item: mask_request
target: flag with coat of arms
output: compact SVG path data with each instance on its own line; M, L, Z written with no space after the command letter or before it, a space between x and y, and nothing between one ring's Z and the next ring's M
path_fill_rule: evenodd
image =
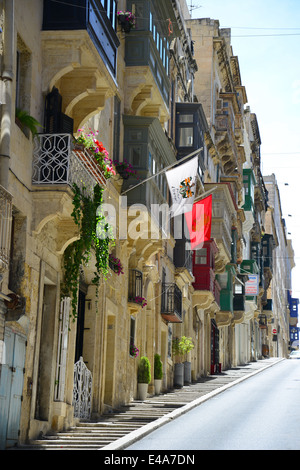
M194 201L196 189L196 182L198 167L198 157L196 157L179 166L166 172L166 176L172 200L172 205L170 211L172 216L176 216L183 213L191 211Z

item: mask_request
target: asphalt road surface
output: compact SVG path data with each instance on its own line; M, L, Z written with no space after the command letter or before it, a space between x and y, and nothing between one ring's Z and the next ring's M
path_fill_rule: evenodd
M300 450L300 360L284 360L262 372L227 390L205 402L196 408L158 429L126 449L126 451L131 450Z

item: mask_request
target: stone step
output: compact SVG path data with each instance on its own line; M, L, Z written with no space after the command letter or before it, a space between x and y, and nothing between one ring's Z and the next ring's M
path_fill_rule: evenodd
M90 443L82 444L78 443L70 444L66 444L48 445L44 443L43 443L39 445L34 444L28 445L24 445L20 446L14 450L31 450L29 451L36 450L97 450L102 448L106 446L108 442L101 444L88 444Z
M216 389L236 380L236 378L248 375L254 370L264 366L263 360L260 364L253 364L251 368L245 367L231 370L226 374L211 376L190 385L180 389L176 389L158 396L149 397L144 401L134 400L130 404L123 406L111 413L102 416L100 421L82 421L76 426L67 431L50 436L46 436L31 443L14 448L14 450L95 450L104 447L130 433L183 406L197 398L207 394Z

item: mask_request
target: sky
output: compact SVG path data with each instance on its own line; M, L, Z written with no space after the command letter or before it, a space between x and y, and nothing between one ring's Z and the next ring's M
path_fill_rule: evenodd
M187 0L188 8L193 4L192 18L208 18L219 20L221 28L231 28L233 54L238 56L242 83L245 87L251 112L256 113L262 142L261 149L261 169L263 175L275 174L280 192L282 211L287 226L288 238L292 239L296 265L292 272L292 296L300 299L300 181L299 177L300 163L300 115L299 111L300 93L300 0Z

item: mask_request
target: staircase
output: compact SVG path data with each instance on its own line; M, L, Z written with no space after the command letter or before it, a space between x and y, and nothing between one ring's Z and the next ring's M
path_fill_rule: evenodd
M76 426L71 428L67 431L51 435L46 435L39 439L33 441L29 444L20 445L13 450L98 450L133 431L159 418L184 405L186 403L166 403L157 400L152 402L151 399L144 402L136 401L131 402L129 406L123 406L114 413L110 413L101 417L101 421L95 422L81 422Z
M16 447L11 448L8 450L100 450L112 443L138 429L180 408L209 393L234 383L275 364L283 359L279 358L267 358L246 365L224 371L222 373L202 378L196 382L178 389L174 389L158 396L152 396L143 401L135 400L113 412L102 416L97 422L82 422L67 431L45 436L28 444L20 444Z

